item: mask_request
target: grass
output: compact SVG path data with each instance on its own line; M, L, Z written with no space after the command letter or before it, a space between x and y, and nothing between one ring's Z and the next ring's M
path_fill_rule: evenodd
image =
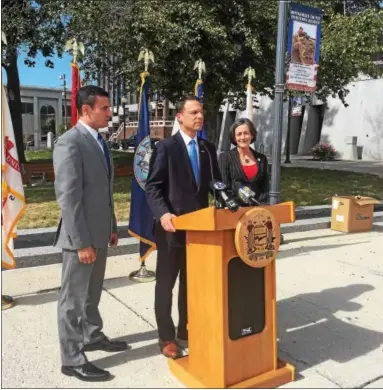
M36 151L26 150L25 153L26 161L29 163L41 163L52 162L52 157L53 151L47 149L45 150L40 150ZM113 161L115 165L131 165L133 161L134 154L132 153L123 152L112 150Z
M281 173L281 201L293 200L297 206L301 206L322 205L331 204L331 198L336 195L340 196L345 195L357 195L370 196L380 200L383 200L383 179L375 175L355 173L351 172L304 168L282 168Z
M30 228L51 227L57 225L60 217L60 210L56 201L54 189L53 185L44 185L46 186L28 187L24 187L27 206L26 210L18 226L20 229ZM114 190L115 210L117 221L126 221L129 217L131 185L131 177L119 177L114 180Z
M370 196L379 199L383 199L383 179L373 175L305 168L281 168L281 201L293 200L297 206L322 205L330 205L332 196L336 195L361 195ZM20 228L31 228L56 226L60 216L60 211L55 199L54 186L41 186L39 187L26 187L25 192L27 203L27 209L18 226ZM121 177L114 180L114 194L116 215L117 221L125 221L129 219L131 183L131 177ZM126 152L119 154L131 155Z
M25 157L27 162L33 163L37 163L48 162L52 161L52 155L53 151L48 149L43 149L45 150L39 150L35 151L31 150L25 150Z

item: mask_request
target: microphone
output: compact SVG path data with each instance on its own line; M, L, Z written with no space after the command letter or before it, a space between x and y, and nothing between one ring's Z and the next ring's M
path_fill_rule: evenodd
M248 186L242 185L238 182L235 182L234 188L237 195L240 200L245 204L251 206L258 206L261 204L256 200L255 196L255 192L251 190Z
M206 146L204 140L199 140L199 144L207 153L209 158L209 162L212 182L210 182L210 189L212 190L214 199L214 204L216 208L222 208L222 202L217 201L216 194L218 193L221 199L228 209L233 212L237 211L239 207L238 203L234 199L230 198L224 191L226 188L225 184L214 179L214 175L212 159L210 152Z
M216 192L222 200L223 202L230 211L235 212L239 209L239 205L238 204L234 199L229 197L225 191L226 189L227 188L225 184L219 181L213 180L215 181L210 182L210 187L213 191L215 195Z

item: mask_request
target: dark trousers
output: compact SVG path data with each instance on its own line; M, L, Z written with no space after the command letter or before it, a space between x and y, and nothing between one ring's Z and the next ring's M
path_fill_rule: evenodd
M171 316L172 302L172 292L179 273L179 283L178 306L179 316L178 329L186 329L187 321L187 298L186 275L186 247L174 247L168 246L165 242L157 243L158 252L157 257L156 275L155 298L155 312L160 341L166 341L175 340L175 327Z

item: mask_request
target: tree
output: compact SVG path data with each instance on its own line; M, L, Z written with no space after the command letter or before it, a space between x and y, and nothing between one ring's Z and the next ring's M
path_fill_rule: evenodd
M34 49L28 53L31 57L42 47L49 56L55 46L59 52L63 36L76 38L85 44L86 51L82 64L86 82L107 79L108 90L123 79L127 91L137 92L140 84L138 75L144 68L137 61L138 53L145 47L153 51L155 56L155 64L150 69L152 76L152 89L173 102L183 94L192 92L197 75L193 70L194 62L200 58L205 62L207 71L204 77L204 90L205 126L211 139L216 142L219 132L216 125L216 114L224 98L228 97L239 109L244 107L246 81L243 77L243 71L249 66L255 68L256 76L254 84L256 92L273 97L277 24L277 2L266 0L179 0L175 1L145 0L62 0L18 1L14 0L5 3L29 4L28 12L23 16L15 14L15 26L28 24L21 32L16 29L17 43L14 48L24 41ZM320 64L318 79L318 96L324 100L330 95L338 95L344 102L347 94L346 86L362 72L377 78L380 71L371 61L371 54L383 49L379 39L383 26L383 19L380 1L348 1L344 15L344 1L300 0L301 3L324 8ZM45 11L45 22L32 37L27 27L40 24L32 22ZM56 30L48 45L42 45L50 29ZM66 26L66 34L63 35L63 20ZM36 8L30 4L38 4Z
M250 65L255 68L257 75L257 89L265 93L270 93L266 88L273 84L273 73L269 64L275 62L276 3L263 0L258 2L238 0L231 1L203 0L191 2L184 0L164 2L158 0L116 1L109 7L102 1L95 2L84 0L77 9L82 11L70 10L71 16L69 27L72 33L85 43L88 48L83 65L86 77L97 79L97 72L103 68L110 76L123 75L127 83L128 90L136 91L139 84L138 74L142 69L142 65L137 63L137 57L142 46L151 49L155 55L155 63L151 70L152 74L152 87L173 102L186 92L192 92L197 75L193 70L194 63L199 57L205 62L207 70L204 80L204 104L207 115L206 127L212 139L218 136L215 117L224 97L230 92L233 97L240 97L236 100L239 105L244 104L244 89L246 81L242 78L244 69ZM83 15L87 15L85 22ZM113 55L113 61L109 58Z
M157 90L172 102L186 92L191 92L197 75L193 70L194 63L199 57L205 62L207 71L204 77L204 102L206 126L210 139L217 141L219 131L216 127L216 114L224 98L230 94L230 100L242 109L245 103L243 70L250 65L255 69L256 77L254 84L256 91L273 97L277 24L277 2L266 0L198 0L191 2L184 0L171 1L147 0L115 1L111 4L105 0L80 0L81 6L77 0L77 9L70 10L71 18L69 25L72 33L80 38L88 48L83 65L87 79L97 79L100 71L109 75L109 79L124 76L129 91L137 91L139 84L138 75L143 66L137 63L137 57L142 46L154 51L155 63L151 69L153 90ZM372 64L371 57L373 53L383 49L379 41L383 23L380 1L347 1L345 17L344 12L344 1L302 0L302 4L324 8L320 63L318 78L318 96L325 100L330 95L338 95L344 102L347 94L346 86L362 72L377 78L380 70Z
M43 56L47 58L45 65L52 68L54 65L50 58L56 53L59 57L61 56L65 33L64 24L59 12L63 4L57 0L3 0L1 4L2 14L2 30L5 34L7 39L7 45L4 45L2 52L2 66L5 70L7 74L7 87L10 111L15 134L16 143L19 159L21 163L25 162L23 142L21 105L20 90L20 83L17 62L18 56L25 55L24 63L30 67L36 65L34 59L39 51Z

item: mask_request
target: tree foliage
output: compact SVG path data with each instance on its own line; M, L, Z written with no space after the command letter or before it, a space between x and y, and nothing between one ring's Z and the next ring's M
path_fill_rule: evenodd
M107 75L109 84L119 78L124 78L127 91L137 92L139 85L139 74L143 69L143 64L136 61L141 48L147 48L154 52L155 64L150 68L153 89L173 102L183 94L192 92L197 75L193 68L195 61L200 58L205 62L207 71L204 75L204 105L206 113L206 128L211 139L217 140L216 113L224 98L229 97L240 108L244 108L246 80L242 77L244 71L249 65L255 69L256 77L253 83L256 91L273 97L278 16L278 2L268 0L170 0L113 0L39 0L36 13L46 12L45 23L33 33L25 26L18 34L18 44L28 44L30 57L40 49L49 55L51 49L61 42L63 38L74 37L85 44L86 50L82 65L87 81L99 80ZM318 80L318 96L324 100L331 95L337 95L345 102L348 84L362 73L377 77L381 71L372 64L371 55L383 49L379 41L383 28L383 16L380 1L355 0L347 1L345 9L343 1L299 0L300 3L322 8L324 12ZM32 13L22 21L30 19L29 24L35 27L36 14ZM57 29L49 39L45 34L50 28ZM21 23L21 17L16 15L17 21L13 25ZM13 3L32 3L28 0L19 1ZM47 45L43 46L43 36L47 39ZM61 30L65 23L65 33Z
M47 58L45 64L48 67L53 67L54 65L51 59L56 53L61 57L65 32L64 22L61 15L62 3L57 0L3 0L1 4L2 18L2 30L5 34L7 40L7 44L2 46L2 66L5 70L7 74L7 88L11 115L12 119L19 158L21 162L25 162L23 144L20 90L20 85L17 62L18 56L23 56L25 65L33 67L35 63L36 54L40 53Z
M139 84L138 74L144 67L136 61L141 47L147 47L155 53L155 64L151 68L153 89L160 91L162 95L174 101L184 93L191 92L197 75L193 68L194 63L199 57L205 62L207 71L204 77L204 99L208 131L214 140L215 113L228 93L239 108L243 108L245 101L244 92L246 81L243 77L244 70L251 65L256 71L254 86L257 92L273 96L277 26L277 2L266 0L198 0L191 2L184 0L135 0L109 2L105 0L80 0L81 5L71 11L70 29L72 34L79 36L87 45L88 49L83 65L88 79L97 79L99 70L109 73L110 77L124 76L128 90L136 92ZM345 102L347 91L346 86L362 72L373 77L379 76L379 69L371 62L372 55L383 49L379 41L383 28L383 17L380 1L348 1L345 10L343 1L327 1L303 0L297 2L322 8L324 12L318 80L318 96L325 100L330 95L336 95Z

